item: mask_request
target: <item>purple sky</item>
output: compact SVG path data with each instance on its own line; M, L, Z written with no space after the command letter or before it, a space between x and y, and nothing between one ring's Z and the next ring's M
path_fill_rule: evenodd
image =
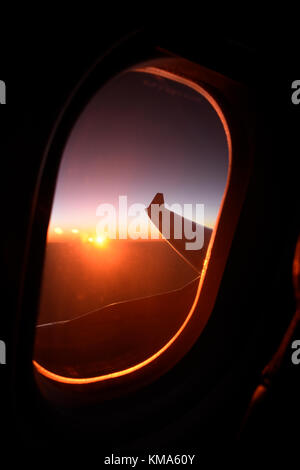
M205 205L205 224L212 227L216 219L227 179L228 163L228 148L225 133L219 117L209 102L197 92L186 86L167 79L140 72L126 72L113 79L96 93L78 119L70 135L65 148L60 168L50 223L51 228L59 226L65 230L77 227L81 229L94 230L98 221L95 210L100 203L118 204L118 195L127 195L129 204L140 202L148 206L156 192L163 192L167 203L200 203Z

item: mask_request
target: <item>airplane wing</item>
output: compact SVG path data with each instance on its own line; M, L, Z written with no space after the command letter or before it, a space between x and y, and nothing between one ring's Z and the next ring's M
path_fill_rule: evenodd
M202 269L205 256L212 232L212 229L200 225L194 222L189 221L183 217L169 210L165 205L163 193L157 193L146 210L149 218L159 231L166 239L169 244L176 252L180 256L200 274ZM184 228L187 223L192 225L193 232L202 231L203 235L203 245L201 249L197 250L187 249L187 243L192 241L186 237ZM170 229L169 233L165 233L163 219L170 220ZM176 238L175 226L181 228L182 238ZM153 207L159 206L159 217L153 217Z

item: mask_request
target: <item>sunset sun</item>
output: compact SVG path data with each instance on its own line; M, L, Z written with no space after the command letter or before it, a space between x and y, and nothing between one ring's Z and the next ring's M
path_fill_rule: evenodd
M97 244L103 246L105 244L106 240L107 239L103 236L97 236L96 240L95 240Z

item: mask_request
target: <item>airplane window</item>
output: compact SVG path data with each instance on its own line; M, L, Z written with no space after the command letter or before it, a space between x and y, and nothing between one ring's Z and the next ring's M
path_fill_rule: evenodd
M159 359L180 336L195 308L201 276L226 187L229 168L228 134L221 111L209 93L190 82L145 63L127 70L107 82L92 98L79 117L69 136L62 155L48 231L39 311L36 328L34 363L38 373L60 382L75 383L99 382L132 373Z

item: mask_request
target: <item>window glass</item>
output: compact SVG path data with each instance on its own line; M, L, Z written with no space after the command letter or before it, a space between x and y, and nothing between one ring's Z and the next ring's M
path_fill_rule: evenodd
M116 376L138 368L157 358L176 336L188 315L195 298L209 241L216 222L227 181L228 167L228 145L225 131L220 117L212 103L198 90L147 66L128 70L112 79L95 94L79 117L67 141L62 157L49 224L35 345L35 363L39 371L73 379L96 378L103 380L111 374Z

